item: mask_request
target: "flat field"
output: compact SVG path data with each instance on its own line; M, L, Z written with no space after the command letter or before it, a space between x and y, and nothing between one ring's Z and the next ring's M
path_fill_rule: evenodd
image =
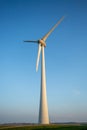
M52 124L50 125L20 125L22 126L18 125L2 125L0 126L0 130L87 130L87 125L83 125L77 124L79 125L75 124L77 125L67 125L61 124L63 125L55 124L54 125Z

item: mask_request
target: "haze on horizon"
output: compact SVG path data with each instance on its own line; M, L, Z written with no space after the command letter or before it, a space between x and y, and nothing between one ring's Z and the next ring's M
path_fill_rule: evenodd
M25 0L0 0L0 124L3 123L37 123L38 121L39 108L40 92L40 80L41 64L39 64L39 69L37 74L34 66L36 65L37 51L38 47L33 44L23 43L23 40L36 40L44 36L49 30L63 15L68 16L64 20L55 30L50 36L47 40L47 46L45 50L46 55L45 60L46 58L46 66L47 88L48 106L50 118L50 122L87 122L87 61L87 1L85 0Z

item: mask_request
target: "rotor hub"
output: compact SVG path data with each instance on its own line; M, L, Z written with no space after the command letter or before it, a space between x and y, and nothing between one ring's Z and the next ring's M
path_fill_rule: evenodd
M46 42L45 44L44 40L41 39L37 41L39 42L37 43L42 44L40 45L46 47Z

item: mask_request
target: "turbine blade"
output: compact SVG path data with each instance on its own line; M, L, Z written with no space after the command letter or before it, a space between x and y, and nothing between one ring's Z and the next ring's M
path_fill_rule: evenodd
M38 67L40 58L41 49L41 45L39 44L38 48L38 52L36 64L36 71L38 71Z
M53 31L63 20L65 16L63 16L51 29L42 39L42 40L46 41L46 40L48 37Z
M38 41L30 40L25 41L23 42L33 42L38 43Z

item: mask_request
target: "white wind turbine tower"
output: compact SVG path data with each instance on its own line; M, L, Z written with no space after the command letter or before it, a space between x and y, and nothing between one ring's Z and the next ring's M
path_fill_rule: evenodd
M41 86L40 101L39 116L39 123L42 124L49 124L48 108L47 102L46 89L46 81L45 66L45 58L44 51L44 47L46 47L46 40L48 37L53 31L61 22L64 18L64 15L52 28L46 35L39 40L33 41L32 39L31 41L29 40L23 42L31 42L38 43L38 53L36 65L36 72L38 70L38 66L40 57L40 53L42 52L42 58L41 61L42 59L41 64Z

